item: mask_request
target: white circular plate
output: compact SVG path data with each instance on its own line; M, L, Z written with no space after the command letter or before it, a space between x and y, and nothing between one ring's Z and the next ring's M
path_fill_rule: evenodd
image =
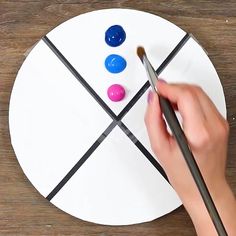
M160 76L171 82L183 82L197 84L203 88L214 102L220 112L225 116L226 112L223 90L216 72L211 62L199 44L182 30L173 24L155 15L134 10L122 9L108 9L87 13L71 19L52 30L48 35L38 42L26 59L18 73L11 96L9 118L11 139L16 155L25 174L39 192L56 206L66 212L74 216L87 221L108 225L126 225L149 221L169 213L181 205L180 200L173 189L161 173L161 167L155 159L150 147L143 119L146 106L146 98L148 86L145 70L136 54L136 48L140 45L144 46L151 62L156 69L168 58L172 59L163 65ZM112 25L121 25L126 33L126 40L121 46L115 47L108 46L105 41L105 31ZM127 62L127 66L124 71L118 74L109 73L104 66L105 58L110 54L117 54L123 56ZM108 98L106 92L108 87L115 83L122 84L126 90L126 98L120 102L111 102ZM167 57L182 39L183 43L173 58Z

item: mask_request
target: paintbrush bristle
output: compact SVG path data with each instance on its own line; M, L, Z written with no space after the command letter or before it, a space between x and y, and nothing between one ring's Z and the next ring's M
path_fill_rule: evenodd
M143 62L143 58L146 54L144 48L142 46L138 46L140 47L137 47L137 54L141 61Z

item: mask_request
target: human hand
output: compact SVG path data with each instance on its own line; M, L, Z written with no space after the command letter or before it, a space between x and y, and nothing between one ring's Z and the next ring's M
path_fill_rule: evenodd
M200 87L186 84L168 84L162 81L158 81L157 88L161 96L168 98L173 105L179 112L183 120L183 129L191 149L205 181L219 212L223 218L227 218L224 223L231 229L232 227L228 225L228 214L225 214L225 203L222 199L222 195L230 204L226 210L236 214L236 206L234 197L227 183L225 176L225 170L227 151L227 145L229 129L228 123L220 114L212 102ZM145 117L145 121L151 145L151 146L159 161L165 170L170 182L175 189L192 219L198 234L201 235L217 235L213 225L206 210L200 195L189 170L176 141L167 131L165 122L163 119L158 97L154 91L149 94L149 103ZM206 234L206 227L201 227L206 224L212 234ZM236 227L234 226L233 232L236 234Z

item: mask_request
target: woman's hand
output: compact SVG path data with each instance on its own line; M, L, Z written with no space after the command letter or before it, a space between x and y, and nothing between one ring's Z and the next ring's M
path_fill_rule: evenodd
M183 129L191 149L218 210L228 231L229 235L236 235L236 206L235 199L227 183L225 176L225 171L227 152L227 145L229 129L227 121L223 118L209 98L200 87L186 84L168 84L163 81L158 81L157 88L161 96L166 97L179 112L182 118ZM217 235L213 225L189 170L176 141L167 131L165 122L163 118L157 94L154 92L149 92L148 105L145 120L151 146L160 163L165 170L170 182L177 192L194 223L198 235Z

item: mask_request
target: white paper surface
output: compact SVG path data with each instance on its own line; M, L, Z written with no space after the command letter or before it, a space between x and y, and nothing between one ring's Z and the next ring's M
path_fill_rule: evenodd
M86 152L108 126L113 121L43 41L40 41L33 49L23 64L17 76L11 97L9 118L11 139L17 158L25 174L40 193L46 198L49 194ZM97 11L75 17L52 30L47 36L67 59L112 110L116 115L123 109L147 80L145 71L140 61L136 55L136 48L140 45L144 46L151 62L157 69L186 33L165 19L146 13L132 10L112 9ZM180 206L181 202L172 188L150 162L119 127L115 127L86 161L52 199L51 202L64 211L81 219L101 224L114 225L125 225L149 221L166 214ZM223 90L216 72L212 64L202 49L194 40L190 39L173 60L160 75L170 82L186 82L201 85L212 99L221 113L225 116L226 112ZM125 116L122 121L152 155L143 119L146 106L146 92ZM115 23L120 25L126 30L126 40L120 47L114 48L107 46L104 39L106 29ZM127 68L119 74L111 74L104 68L104 61L107 56L114 53L123 56L127 61ZM122 102L114 103L109 100L106 93L107 88L114 83L120 83L126 88L127 96Z

